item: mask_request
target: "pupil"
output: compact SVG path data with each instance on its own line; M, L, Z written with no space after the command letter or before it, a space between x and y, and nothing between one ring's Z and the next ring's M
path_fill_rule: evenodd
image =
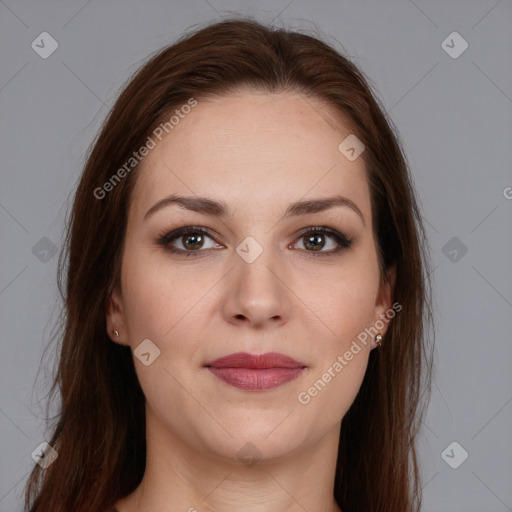
M308 240L307 245L313 245L313 246L321 244L321 240L322 236L320 235L311 235ZM316 250L320 249L323 247L317 247L316 249L314 248L312 249ZM316 243L315 241L316 239Z
M187 235L185 241L185 247L193 249L197 248L197 244L201 242L202 242L202 235L194 234L192 235ZM191 239L193 240L190 244L189 241Z

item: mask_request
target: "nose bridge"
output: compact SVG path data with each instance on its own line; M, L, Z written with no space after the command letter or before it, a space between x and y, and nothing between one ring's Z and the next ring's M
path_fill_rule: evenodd
M271 236L267 234L246 237L236 248L233 271L229 273L228 299L226 303L226 312L231 319L244 317L251 322L260 324L271 319L279 319L283 320L288 316L289 300L283 281L286 279L281 275L285 268L280 263L278 248L272 246Z

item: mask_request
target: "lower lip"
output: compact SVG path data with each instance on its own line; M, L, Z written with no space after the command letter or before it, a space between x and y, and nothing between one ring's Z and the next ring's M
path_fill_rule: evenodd
M275 388L288 382L298 377L305 368L275 368L259 369L237 368L223 368L207 367L216 377L230 385L245 390L257 391Z

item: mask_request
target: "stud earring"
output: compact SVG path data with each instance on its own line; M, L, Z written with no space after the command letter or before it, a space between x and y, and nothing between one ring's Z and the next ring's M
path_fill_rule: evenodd
M116 330L114 330L114 333L117 338L119 336L119 332Z
M376 345L380 347L381 345L382 347L382 336L380 333L376 335L375 340Z

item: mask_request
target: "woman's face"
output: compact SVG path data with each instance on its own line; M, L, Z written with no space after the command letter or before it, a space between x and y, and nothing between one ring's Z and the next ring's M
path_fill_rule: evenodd
M362 382L374 341L364 330L373 326L391 308L390 287L381 285L371 215L369 188L362 157L350 160L337 148L352 131L337 126L325 105L295 93L272 94L244 91L224 97L199 102L146 157L131 198L122 266L121 290L113 294L108 314L109 332L120 331L114 341L132 347L137 375L146 398L147 436L158 435L169 443L224 460L241 460L243 446L255 457L278 458L319 442L327 433L339 432L339 423L354 400ZM208 363L237 352L253 355L280 353L299 363L287 368L279 358L268 358L266 368L249 368L252 362L239 357L208 368ZM326 208L312 202L332 198L345 199ZM170 195L187 198L180 202L159 203ZM186 233L160 238L183 227L193 227ZM324 225L326 233L317 230Z

